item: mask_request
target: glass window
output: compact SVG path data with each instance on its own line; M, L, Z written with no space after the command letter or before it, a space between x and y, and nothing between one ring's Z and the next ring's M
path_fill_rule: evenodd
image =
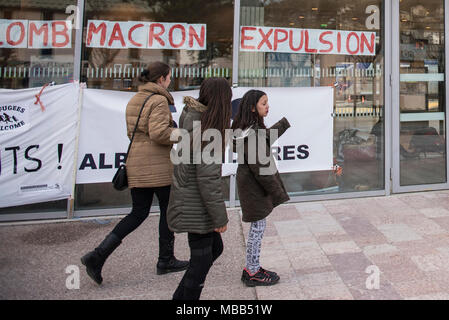
M136 78L149 63L156 61L162 61L172 66L172 80L169 90L176 91L198 89L204 79L211 76L232 78L232 54L234 5L232 0L224 0L202 1L198 0L186 1L137 0L123 1L86 0L84 17L81 80L87 83L88 88L129 91L138 91ZM77 185L75 209L80 210L124 206L128 207L131 203L129 192L116 192L110 183L94 184ZM229 199L229 177L223 183L226 199ZM157 205L156 196L152 205Z
M0 88L15 89L38 87L53 81L57 84L66 83L73 79L75 36L76 31L75 24L76 0L50 0L46 1L0 1ZM67 211L67 200L4 208L0 208L0 214L15 213Z
M66 83L73 79L75 36L75 22L74 15L76 11L77 0L52 0L44 2L32 1L1 1L0 8L0 88L16 89L42 86L46 83L53 81L57 84Z
M384 1L356 1L344 0L337 2L329 0L287 0L273 1L241 0L240 26L256 26L290 28L295 32L302 30L312 33L312 29L322 31L336 31L343 36L358 38L359 52L355 53L356 48L337 47L331 52L315 52L311 50L299 53L293 52L239 52L239 86L248 87L264 86L273 87L301 87L334 86L334 164L338 164L343 170L338 176L332 170L323 171L281 174L290 196L306 194L377 190L384 189L384 25L383 17ZM374 32L373 38L364 38L359 32ZM367 56L361 52L362 47L371 54Z
M440 183L446 182L445 103L445 61L444 0L433 0L422 2L403 0L400 4L400 186Z
M82 76L90 88L125 90L137 91L136 75L152 61L163 61L172 67L172 79L171 90L180 90L197 89L205 77L216 76L230 78L232 67L232 45L234 8L232 0L198 1L200 0L188 1L133 0L124 2L100 0L86 0L84 22L83 45ZM102 30L106 30L103 45L100 38ZM90 44L85 43L90 40Z

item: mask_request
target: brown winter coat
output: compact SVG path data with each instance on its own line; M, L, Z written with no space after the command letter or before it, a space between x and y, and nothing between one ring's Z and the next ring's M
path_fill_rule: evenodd
M244 163L238 165L236 180L237 182L238 192L242 213L242 220L245 222L253 222L261 220L268 216L275 207L290 200L279 173L276 168L275 174L269 175L261 175L259 169L270 166L261 164L258 158L255 164L248 164L248 148L244 147ZM277 129L279 138L290 126L288 120L284 117L270 128L266 129L266 136L270 138L269 130ZM255 134L260 127L253 126L254 132L245 137L243 136L239 138L244 140L246 147L248 143L248 138L251 134ZM266 144L266 148L267 152L271 153L271 146L268 138ZM236 151L236 138L233 139L234 151ZM270 153L271 161L274 162L274 158Z
M174 129L172 116L168 105L174 103L172 95L164 88L152 82L149 82L138 87L138 91L131 99L126 108L127 135L131 139L137 120L140 110L144 101L150 94L155 93L146 103L141 115L132 146L127 159L126 164L129 188L137 187L141 188L148 187L158 187L170 185L172 180L173 167L170 158L170 152L172 145L170 138L171 133Z

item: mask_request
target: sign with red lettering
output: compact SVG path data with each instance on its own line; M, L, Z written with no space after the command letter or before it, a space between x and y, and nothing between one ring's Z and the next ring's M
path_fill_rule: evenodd
M0 48L26 48L27 46L28 24L28 20L16 20L0 19Z
M297 53L331 54L354 55L375 55L376 49L376 32L309 29L288 28L274 27L246 26L241 26L240 31L240 50L254 52L274 52Z
M99 20L89 20L87 26L86 47L92 47L118 49L135 48L158 49L174 49L197 50L206 50L206 24L171 23L149 22L123 21L118 22Z
M70 20L49 20L45 21L41 20L32 21L24 20L16 20L0 19L0 48L28 48L32 49L55 48L71 48L72 38L72 25Z

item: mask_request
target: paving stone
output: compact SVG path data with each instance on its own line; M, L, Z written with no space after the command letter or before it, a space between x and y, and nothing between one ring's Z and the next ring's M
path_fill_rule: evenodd
M385 236L389 241L394 242L409 241L422 239L422 237L418 234L411 228L404 224L386 224L377 227Z
M345 253L352 252L360 252L361 250L354 241L344 241L342 242L326 243L321 245L322 248L324 252L328 255Z
M443 254L433 254L429 255L420 255L412 256L411 258L412 260L418 267L420 269L427 272L430 271L449 271L449 257Z
M314 237L302 220L289 220L287 221L278 221L274 222L278 234L281 239L286 239L289 241L310 241L314 240Z
M430 207L432 206L424 208L418 210L419 212L427 217L432 218L449 217L449 210L445 208L439 207Z
M367 268L373 264L363 253L360 252L356 253L346 253L326 256L329 260L333 267L348 287L360 285L364 285L369 274L366 273Z
M439 292L437 293L428 294L417 296L411 297L407 297L406 300L449 300L449 293L445 292Z
M385 244L373 245L369 245L364 247L363 250L364 254L369 257L375 255L393 252L397 252L398 250L399 249L395 246L390 244L383 243Z
M420 280L416 280L405 282L396 283L393 285L395 289L403 298L419 296L439 293L442 291L438 284L428 279Z
M386 282L381 282L378 289L372 288L374 289L369 289L364 286L353 286L349 288L350 293L351 293L355 300L401 300L402 298L395 288L390 283Z
M308 213L306 212L313 213L326 213L327 211L326 207L321 203L317 202L318 203L310 202L302 202L304 203L299 203L294 205L297 211L297 212L302 213Z

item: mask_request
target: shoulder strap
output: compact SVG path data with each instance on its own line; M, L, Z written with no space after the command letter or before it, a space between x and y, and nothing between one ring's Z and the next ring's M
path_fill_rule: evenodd
M150 95L144 100L144 101L140 110L136 124L134 129L133 132L131 140L129 144L127 152L124 161L125 159L125 163L126 162L131 146L133 142L134 138L138 125L141 116L142 110L143 112L144 107L147 102L154 94L154 93Z

